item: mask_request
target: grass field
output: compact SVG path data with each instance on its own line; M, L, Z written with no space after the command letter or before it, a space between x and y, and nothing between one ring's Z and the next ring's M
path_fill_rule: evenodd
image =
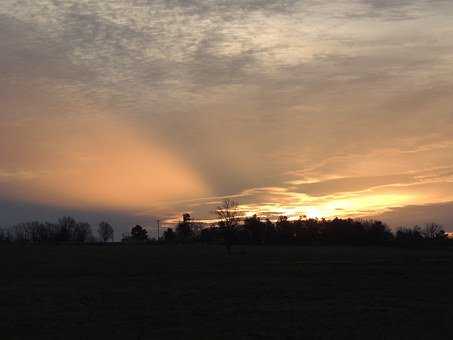
M453 338L453 294L451 290L453 275L453 252L448 250L411 250L388 248L316 247L236 247L229 257L224 248L215 246L117 246L0 246L1 277L0 290L0 339L302 339L418 339Z

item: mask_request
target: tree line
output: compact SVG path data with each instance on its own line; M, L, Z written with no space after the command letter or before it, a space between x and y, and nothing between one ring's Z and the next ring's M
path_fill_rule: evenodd
M393 232L385 223L377 220L345 219L338 218L330 219L318 219L302 217L296 220L291 220L285 216L281 216L275 221L255 215L244 218L238 208L238 204L231 200L225 200L222 206L218 207L214 212L218 220L212 224L200 223L193 219L189 213L184 214L175 228L168 228L159 242L172 243L195 243L224 244L229 252L234 244L253 244L260 245L264 244L299 245L405 245L409 246L442 245L453 244L442 226L434 223L410 228L402 227ZM137 224L132 230L130 235L123 238L123 242L147 242L148 238L146 230Z
M412 246L453 244L442 226L434 223L410 228L403 227L393 231L383 222L375 220L345 219L338 218L330 219L318 219L302 217L293 221L285 216L281 216L275 221L255 215L246 217L239 211L237 203L228 199L214 211L217 221L211 224L201 223L193 219L189 213L184 214L175 227L166 229L162 237L158 240L150 238L147 229L139 225L132 227L129 235L123 235L122 243L193 243L224 244L229 252L234 244L324 245L403 245ZM8 228L0 229L0 242L7 243L88 243L114 241L114 229L108 222L100 222L94 234L90 224L78 221L71 217L63 217L55 223L43 222L35 222L21 223Z
M422 227L416 226L409 228L401 228L393 232L385 223L375 220L360 220L335 218L331 220L323 219L306 219L290 220L285 216L279 217L277 221L273 222L268 219L261 219L255 215L245 218L243 222L232 227L230 231L222 224L201 227L197 222L192 222L186 219L178 223L175 229L168 228L164 234L164 240L168 242L201 242L214 243L225 242L225 235L232 236L234 243L247 244L304 244L308 245L327 244L375 245L396 241L400 242L445 241L450 239L439 224L429 224Z
M113 241L114 231L112 225L104 221L99 223L95 235L90 224L85 222L81 222L71 217L68 216L60 218L56 223L32 221L34 222L20 223L8 228L0 228L0 242L7 243L31 243L35 244L48 243L76 243L101 242Z

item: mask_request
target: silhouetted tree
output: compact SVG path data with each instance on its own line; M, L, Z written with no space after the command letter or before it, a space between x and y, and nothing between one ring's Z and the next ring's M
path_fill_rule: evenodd
M224 242L224 236L220 229L216 224L213 224L208 227L201 230L200 235L200 240L201 242L210 243L220 243Z
M44 223L36 222L30 222L29 225L30 223L31 242L34 243L50 242L51 240L52 232L51 234L52 229L48 228L48 224Z
M194 235L193 225L191 216L189 213L185 213L182 217L182 221L179 222L176 227L176 237L179 241L186 242L192 239Z
M276 224L276 229L279 236L279 240L286 243L291 241L295 239L296 235L296 226L290 221L289 221L287 216L279 216L277 221Z
M77 223L75 226L72 237L72 240L76 242L85 242L90 239L92 235L91 232L91 228L90 224L86 223Z
M224 239L225 245L229 254L231 254L231 248L234 242L234 232L239 222L240 217L238 209L238 203L230 199L226 199L221 206L219 206L215 212L219 220L219 226L223 227L224 233Z
M67 216L65 216L58 220L58 226L59 230L57 234L57 241L62 242L66 242L71 241L77 224L76 220L74 218Z
M421 230L421 234L425 240L432 241L438 241L447 239L447 235L443 229L443 227L437 224L433 223L427 225Z
M25 223L19 223L21 224L14 225L12 229L13 229L14 239L15 242L24 243L30 240L29 239L27 224Z
M167 228L167 229L164 233L164 240L167 242L171 242L175 240L176 238L176 234L173 229L169 228Z
M148 239L147 230L140 226L141 225L136 225L131 231L131 239L134 241L143 242L147 240Z
M99 223L98 232L100 239L103 242L107 242L108 240L112 240L113 242L114 231L113 227L107 222L104 221Z
M423 236L422 236L420 228L416 226L412 228L405 228L403 227L398 229L396 233L396 239L399 243L406 244L411 244L413 245L422 241L423 241Z
M264 221L265 229L265 242L268 243L275 241L276 236L276 232L275 225L270 219L266 219L265 223Z
M393 239L394 237L391 230L387 225L380 221L368 220L370 221L362 221L363 228L365 233L363 242L366 244L381 244L389 241Z
M244 229L249 233L250 239L253 243L259 244L263 244L265 242L266 238L266 224L262 222L261 221L259 217L255 214L254 216L248 217L244 219Z
M293 221L294 227L292 231L294 233L293 236L295 240L298 244L311 244L317 241L320 223L314 219L306 219L306 216L302 216L297 220Z
M5 242L7 241L6 232L4 228L0 228L0 242Z

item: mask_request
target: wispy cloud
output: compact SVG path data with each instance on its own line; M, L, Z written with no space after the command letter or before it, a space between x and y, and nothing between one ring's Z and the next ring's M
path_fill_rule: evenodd
M453 93L452 3L444 0L416 0L264 1L260 0L102 1L3 0L0 9L0 100L2 104L0 127L1 193L5 196L38 201L76 203L123 206L127 197L128 209L149 214L174 214L188 208L201 218L208 216L210 207L226 196L236 197L245 206L275 213L285 211L296 214L306 206L346 214L409 204L429 204L449 199L451 193L449 168L453 166L451 97ZM105 185L94 178L104 172ZM38 186L22 186L25 178ZM101 192L110 197L121 196L111 200L102 197ZM165 195L161 185L165 182L168 186ZM163 212L162 201L167 205L167 212Z

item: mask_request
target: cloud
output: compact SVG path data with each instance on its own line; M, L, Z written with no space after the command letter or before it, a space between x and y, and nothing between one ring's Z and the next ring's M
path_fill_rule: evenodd
M79 117L54 118L50 121L32 120L12 130L0 129L3 153L0 159L2 166L0 173L3 199L7 198L57 206L88 208L94 209L98 208L131 211L142 209L160 200L166 200L191 197L206 194L208 190L200 177L180 158L129 123L118 120L110 116L100 117ZM14 150L13 154L6 150Z
M4 197L57 205L111 207L172 214L182 211L185 204L201 217L207 217L212 203L227 195L237 196L243 204L255 209L268 205L272 213L285 211L295 213L308 205L328 213L390 208L395 205L432 203L450 199L450 178L439 170L453 167L451 130L453 126L453 113L451 109L453 52L451 16L453 7L449 1L436 0L278 1L251 0L239 1L92 1L4 0L0 9L0 99L2 103L0 122L0 183ZM360 206L356 208L344 207L346 200ZM168 206L167 212L161 210L162 201ZM201 203L209 205L203 211Z
M449 232L453 231L453 217L451 213L453 206L453 202L443 202L443 203L420 205L411 205L404 207L391 209L383 214L376 217L391 224L395 228L402 226L409 227L431 223L436 223L440 224Z
M366 177L349 177L332 179L289 182L289 186L283 187L263 187L248 189L236 195L210 197L203 199L181 202L177 205L171 219L178 215L177 211L188 211L196 217L204 219L213 217L212 212L227 197L235 199L240 205L240 209L248 215L253 214L268 218L275 219L279 216L284 215L296 219L302 216L316 217L320 218L351 217L364 218L380 216L386 216L386 212L397 211L405 206L421 206L428 202L439 204L451 201L453 197L453 186L452 167L447 168L436 168L425 170L384 176Z

